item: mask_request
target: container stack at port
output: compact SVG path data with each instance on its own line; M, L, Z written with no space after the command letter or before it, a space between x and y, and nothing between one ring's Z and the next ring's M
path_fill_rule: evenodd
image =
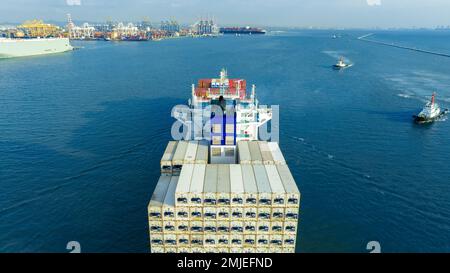
M236 164L208 164L208 143L203 141L170 141L161 160L161 175L148 207L151 252L156 253L291 253L295 251L300 199L300 192L279 148L277 143L261 141L238 141Z

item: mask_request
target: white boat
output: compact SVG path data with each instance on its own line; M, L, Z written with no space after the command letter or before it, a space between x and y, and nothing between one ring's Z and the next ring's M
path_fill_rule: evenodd
M427 102L427 103L421 112L417 115L413 116L416 123L427 123L432 122L446 114L448 111L448 109L442 110L439 106L435 101L436 92L435 94L434 92L431 98L431 101Z
M69 51L73 49L68 38L42 38L20 39L0 38L0 59L4 58L8 58L29 56L59 53Z
M336 69L342 69L350 67L350 65L345 63L342 57L341 57L338 62L338 63L332 66Z

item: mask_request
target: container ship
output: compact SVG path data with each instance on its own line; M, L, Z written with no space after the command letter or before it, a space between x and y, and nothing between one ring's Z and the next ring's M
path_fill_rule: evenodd
M0 58L8 58L29 56L60 53L68 51L73 50L73 47L71 46L68 38L36 38L20 39L0 38Z
M222 71L219 79L199 79L198 86L192 85L192 95L187 107L174 108L173 115L189 132L185 140L169 141L160 162L161 175L148 205L150 248L151 253L295 253L299 215L300 192L277 142L263 141L259 139L258 129L272 119L272 109L260 105L256 97L256 87L252 85L251 92L247 92L246 81L242 79L228 79L226 70ZM192 121L203 116L202 125L208 122L210 126L205 130L195 130ZM220 107L223 111L222 115L206 110L213 106Z
M243 34L250 34L248 35L257 34L266 34L267 31L263 29L251 27L247 26L248 27L226 27L220 28L220 33L225 34L234 34L238 35Z

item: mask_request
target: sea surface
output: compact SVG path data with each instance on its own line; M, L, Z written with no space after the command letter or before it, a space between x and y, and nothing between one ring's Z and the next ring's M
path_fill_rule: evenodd
M74 42L80 49L69 53L47 56L0 60L0 252L68 252L65 245L70 241L80 241L82 252L149 252L146 208L159 175L159 161L168 140L173 119L169 114L173 105L186 103L191 93L190 86L200 78L216 77L222 67L227 67L230 77L244 78L257 85L257 95L261 103L280 106L280 145L302 193L300 224L297 252L365 252L368 241L379 241L382 252L450 252L450 122L444 119L433 124L420 126L412 123L412 115L417 114L435 90L442 108L450 108L450 58L405 50L361 41L356 38L371 31L291 31L272 33L268 35L195 39L177 39L143 43ZM450 32L428 31L378 31L369 39L450 53ZM353 67L337 72L330 68L342 55ZM331 38L336 32L338 39Z

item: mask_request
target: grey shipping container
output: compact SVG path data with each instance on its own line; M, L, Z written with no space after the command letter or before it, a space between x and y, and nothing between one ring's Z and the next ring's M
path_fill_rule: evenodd
M259 141L259 144L262 157L263 164L267 165L274 164L274 161L268 143L265 141Z
M209 149L208 142L204 140L203 140L199 142L196 156L195 163L198 164L208 164Z
M150 201L148 205L148 214L149 220L163 219L162 218L162 206L170 183L171 177L169 176L161 176L156 186Z
M218 167L217 194L218 196L217 201L217 205L230 205L231 194L230 178L230 174L229 165L221 164Z
M184 160L186 152L188 146L188 142L186 141L179 141L174 155L172 161L172 171L174 175L179 174L184 163Z
M270 206L272 203L272 188L271 190L269 179L268 179L264 165L254 165L253 167L255 175L255 179L258 187L258 192L259 196L258 205L261 206Z
M172 160L175 153L178 142L174 141L170 141L167 146L163 155L160 162L161 170L161 174L166 175L171 175L172 173Z
M243 179L244 187L244 204L247 206L256 206L259 198L258 192L258 188L256 182L252 165L241 165Z
M174 176L172 176L171 179L169 186L167 190L166 196L165 196L162 208L163 218L164 221L169 220L174 221L175 219L175 193L177 186L179 178L180 177Z
M262 157L260 147L258 141L251 141L248 143L251 157L251 160L252 164L262 164Z
M178 185L175 193L176 203L177 206L189 205L189 193L191 180L194 169L194 165L192 164L187 164L183 166L183 167L180 174L179 179Z
M251 157L249 148L248 143L250 142L246 141L239 141L237 147L238 145L238 156L239 160L238 163L241 164L251 164Z
M204 189L204 197L203 204L206 206L215 206L217 203L217 193L218 169L218 165L214 164L210 164L206 166L205 176Z
M277 165L277 169L280 176L286 192L287 198L286 206L294 206L298 207L300 203L301 194L291 173L287 165Z

